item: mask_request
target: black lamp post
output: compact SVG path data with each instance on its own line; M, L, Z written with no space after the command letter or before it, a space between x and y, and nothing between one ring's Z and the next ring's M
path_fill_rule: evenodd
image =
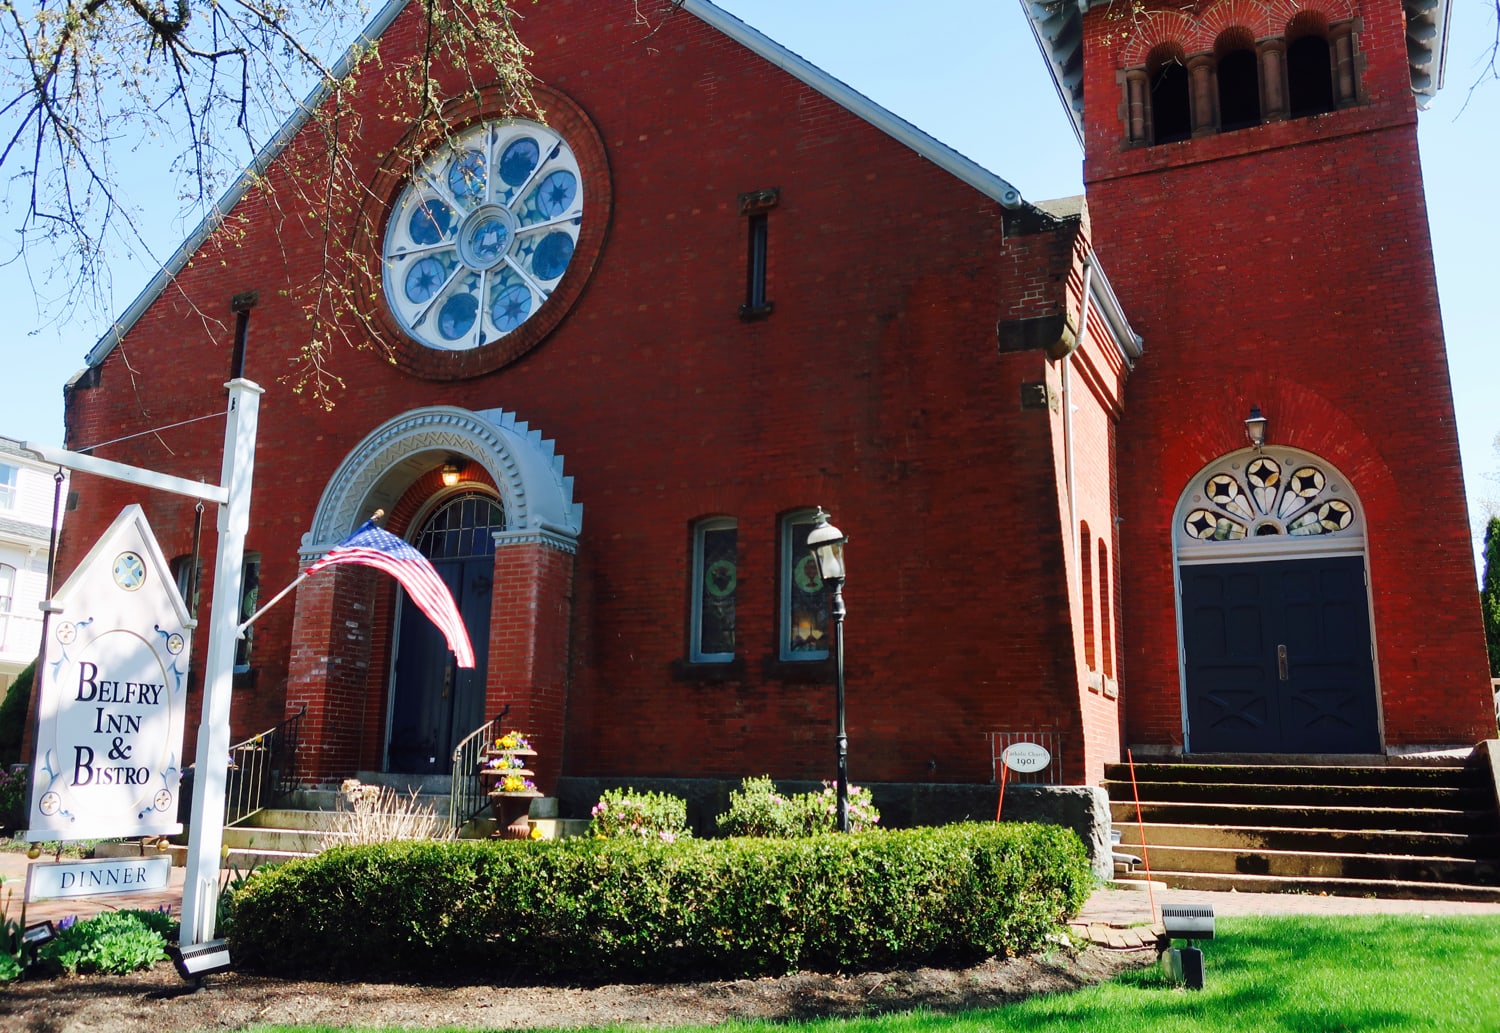
M849 832L847 758L847 736L845 722L845 692L843 626L845 610L842 594L845 572L843 550L848 538L827 520L828 515L820 506L815 517L815 524L808 536L807 543L818 565L821 579L832 588L832 616L835 623L834 652L836 679L837 819L839 832Z

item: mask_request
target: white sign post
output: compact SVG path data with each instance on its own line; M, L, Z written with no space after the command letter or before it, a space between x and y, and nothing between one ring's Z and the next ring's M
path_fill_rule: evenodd
M184 948L213 940L216 919L230 735L230 710L242 580L243 546L248 527L261 387L243 379L230 382L230 403L223 456L222 481L229 497L218 513L218 537L202 709L189 824L189 840L180 939Z
M238 377L227 384L229 396L221 485L208 485L64 450L23 443L23 448L61 466L213 502L219 505L216 559L202 715L198 736L180 938L184 949L211 940L215 927L229 743L229 723L235 644L237 638L244 541L248 525L260 396L264 390L249 380Z

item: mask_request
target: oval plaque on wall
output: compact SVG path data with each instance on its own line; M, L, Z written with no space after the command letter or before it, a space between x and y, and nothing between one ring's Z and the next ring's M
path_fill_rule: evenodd
M1002 760L1006 767L1015 772L1025 774L1037 772L1047 767L1051 760L1050 752L1039 744L1027 742L1018 742L1007 747L1002 753Z

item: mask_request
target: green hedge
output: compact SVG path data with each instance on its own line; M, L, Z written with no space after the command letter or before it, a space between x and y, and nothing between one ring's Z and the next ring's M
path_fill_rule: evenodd
M1008 824L964 825L794 840L736 839L650 844L621 840L410 842L338 849L254 874L226 901L225 926L237 964L277 974L340 979L410 978L503 983L543 980L596 981L622 978L727 978L798 970L845 971L960 963L1036 950L1057 923L1077 913L1092 887L1091 870L1078 836L1055 826Z

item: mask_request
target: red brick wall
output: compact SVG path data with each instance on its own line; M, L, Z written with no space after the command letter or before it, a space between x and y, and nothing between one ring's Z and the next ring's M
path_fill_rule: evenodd
M1100 14L1086 18L1088 133L1086 176L1097 248L1147 349L1131 380L1120 435L1124 662L1129 742L1182 745L1173 575L1171 513L1189 478L1214 458L1246 446L1242 422L1252 404L1265 410L1271 442L1316 452L1344 472L1365 507L1379 684L1388 746L1470 742L1495 731L1487 684L1452 407L1425 208L1399 3L1370 3L1361 11L1361 105L1347 110L1158 147L1128 149L1121 142L1117 53L1102 39L1111 28Z
M595 123L608 155L614 207L596 270L552 335L519 360L490 374L440 383L419 379L368 351L337 349L330 362L349 385L330 414L278 381L306 334L303 314L281 291L317 275L317 250L292 222L272 225L258 201L239 206L250 232L243 246L210 245L104 361L99 384L70 398L70 441L85 444L208 411L219 403L231 342L229 295L256 287L247 374L266 386L249 547L262 553L268 591L296 576L298 547L329 476L363 436L396 413L430 404L509 409L556 441L585 512L576 558L547 547L503 546L496 567L530 562L537 583L497 589L488 703L508 702L538 736L543 773L560 760L569 774L832 776L833 686L818 672L790 678L775 666L779 515L821 503L850 536L847 628L851 778L865 780L988 781L988 731L1060 727L1078 733L1078 673L1055 449L1055 413L1020 408L1020 384L1056 378L1041 352L997 353L997 322L1059 311L1075 238L1070 230L1007 234L1001 207L684 13L644 45L625 5L597 0L553 0L528 11L524 29L539 75ZM674 679L673 664L685 654L689 527L709 513L739 518L741 680L709 683ZM339 618L327 588L308 583L298 600L298 620L333 622L309 643L293 633L290 607L266 618L256 647L261 689L235 697L235 730L263 727L301 695ZM735 205L740 192L781 187L769 224L769 319L742 323L746 226ZM216 477L219 440L202 429L110 447L105 455L187 476ZM321 717L327 770L377 757L382 686L365 685L358 744L333 739L332 712ZM120 489L78 478L85 504L69 518L68 564L113 511ZM391 593L370 590L370 670L383 672ZM372 178L395 130L370 123L363 167ZM183 506L150 500L152 524L181 537ZM413 44L414 8L385 37L383 54ZM1108 482L1101 448L1080 457L1091 483ZM529 642L508 624L519 608L539 631Z

